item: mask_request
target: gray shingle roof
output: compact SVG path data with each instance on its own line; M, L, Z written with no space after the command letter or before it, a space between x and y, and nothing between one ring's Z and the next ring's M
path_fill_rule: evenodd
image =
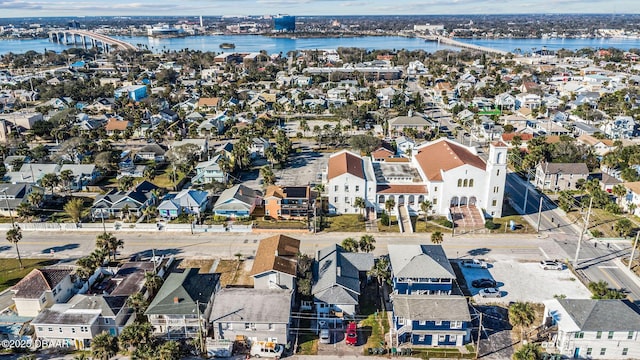
M560 304L582 331L640 331L640 309L630 302L626 300L602 300L580 299L557 299Z
M203 313L213 293L219 285L220 274L216 273L199 274L199 269L195 268L186 269L181 273L170 273L154 299L149 306L145 314L195 314L196 310L196 301L200 302L200 311Z
M468 304L466 298L462 296L444 296L422 295L392 295L393 301L394 315L402 317L406 319L428 321L471 321Z
M240 288L226 288L221 290L216 296L210 318L211 322L220 321L233 322L266 323L288 323L290 318L292 290L268 289Z
M554 174L558 173L569 174L589 174L588 166L584 163L549 163L547 164L541 165L546 174Z
M326 291L333 287L338 286L351 292L357 297L360 291L359 271L366 271L372 267L360 269L351 262L351 259L360 266L366 265L368 261L365 257L370 257L370 264L373 265L373 254L361 254L361 255L345 253L341 246L335 244L317 251L317 263L314 269L314 277L316 281L312 289L312 294L317 297L321 296L326 299L330 300L332 296L336 296L335 300L347 300L342 291L334 290L325 294ZM323 300L323 301L336 304L340 302L335 302Z
M392 269L395 277L412 278L455 278L455 274L441 245L389 245L388 248Z

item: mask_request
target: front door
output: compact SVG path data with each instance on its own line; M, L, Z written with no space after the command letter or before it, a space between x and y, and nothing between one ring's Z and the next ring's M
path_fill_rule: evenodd
M580 348L575 348L574 352L574 356L572 357L576 358L579 358Z

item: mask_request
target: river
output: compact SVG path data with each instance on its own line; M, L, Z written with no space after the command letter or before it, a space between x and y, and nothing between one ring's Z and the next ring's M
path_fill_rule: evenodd
M141 36L137 37L118 36L117 38L127 41L135 45L143 45L155 52L186 49L205 51L224 52L236 51L241 52L256 52L264 49L269 53L286 53L292 50L317 49L334 49L340 47L354 47L365 48L369 50L380 49L398 50L402 49L413 50L422 49L428 52L453 48L432 42L428 42L421 39L391 36L374 36L334 38L302 38L298 39L284 38L275 38L256 35L221 35L217 36L194 36L178 38L153 38ZM549 39L458 39L462 41L511 52L518 48L523 52L529 52L533 49L541 49L545 47L551 50L563 48L573 50L589 47L594 48L603 48L614 47L626 50L633 48L640 48L640 39L571 39L551 38ZM42 53L45 49L59 52L69 47L51 42L46 39L30 39L28 40L0 40L0 54L12 53L22 53L32 50ZM220 43L233 43L236 47L232 50L224 50L219 48Z

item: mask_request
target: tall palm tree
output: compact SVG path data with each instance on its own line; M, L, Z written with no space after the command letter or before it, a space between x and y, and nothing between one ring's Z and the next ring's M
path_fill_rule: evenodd
M354 201L354 207L358 208L360 211L361 215L362 215L365 208L366 208L366 204L365 200L361 197L356 197Z
M179 343L175 341L171 340L172 341L167 341L162 344L158 350L158 360L177 360L181 358L181 352Z
M622 201L623 200L625 195L627 195L627 189L624 185L620 184L616 184L612 189L612 193L616 196L618 205L621 205Z
M22 240L22 235L21 228L17 225L13 225L12 228L7 231L6 236L7 241L11 243L15 246L17 253L19 264L21 269L23 269L23 266L18 246L18 242Z
M150 296L152 296L156 294L158 290L162 287L163 283L163 279L159 276L156 274L152 272L145 272L145 286L150 294Z
M38 209L43 201L44 197L43 193L36 191L32 191L28 196L27 201L28 199L29 204L36 209Z
M424 214L424 218L425 224L428 220L428 214L431 209L433 205L431 201L429 200L424 200L424 201L420 203L420 206L421 210Z
M94 359L104 360L108 360L116 355L118 350L118 344L116 338L105 331L100 334L96 335L93 339L91 345L91 354Z
M144 318L144 314L149 304L145 298L143 293L138 292L128 297L126 303L126 305L135 312L137 317Z
M389 215L389 227L391 226L391 222L390 215L391 210L395 207L395 203L394 199L390 198L385 201L385 208L387 212L387 215Z
M52 196L54 192L54 188L58 185L60 181L58 176L54 173L48 173L50 174L45 174L40 180L41 185L45 188L49 188L52 190L51 191Z
M524 338L525 329L532 325L535 319L535 311L531 304L527 302L517 302L512 304L511 304L508 311L509 315L509 320L512 325L521 327L522 333Z
M376 242L375 238L371 235L362 235L359 242L359 246L360 250L366 253L372 252L375 248L375 244Z
M97 236L96 241L96 246L106 252L109 256L113 256L113 260L115 260L118 248L123 248L124 244L123 240L117 238L111 233L105 232Z
M63 185L65 189L69 191L70 190L70 186L74 178L73 174L73 170L67 169L60 173L59 178Z
M375 263L374 267L368 272L368 275L375 277L380 285L384 284L389 282L391 278L390 268L390 264L388 256L381 256Z
M136 348L142 345L145 345L151 343L152 339L153 328L151 324L147 322L135 322L131 324L124 327L118 338L120 345L121 349L125 351L131 352L132 348Z
M443 233L439 231L436 231L431 234L431 242L434 244L440 244L443 242L444 238Z
M359 244L358 241L351 237L349 237L344 239L341 243L342 248L347 252L357 252L359 248Z

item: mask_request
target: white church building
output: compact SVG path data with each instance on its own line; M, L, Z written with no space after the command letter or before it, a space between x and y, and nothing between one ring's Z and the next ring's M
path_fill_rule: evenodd
M345 150L332 155L329 160L326 175L326 187L329 203L329 212L336 214L359 213L363 210L355 207L355 197L364 198L368 212L384 212L387 199L393 199L395 206L391 211L392 215L397 214L399 207L405 207L410 215L416 215L422 212L420 205L425 199L431 201L433 214L449 216L453 207L463 207L482 210L487 217L501 217L507 169L507 145L501 142L495 142L490 145L487 162L481 158L474 147L468 147L444 137L415 147L409 158L394 158L379 162Z

